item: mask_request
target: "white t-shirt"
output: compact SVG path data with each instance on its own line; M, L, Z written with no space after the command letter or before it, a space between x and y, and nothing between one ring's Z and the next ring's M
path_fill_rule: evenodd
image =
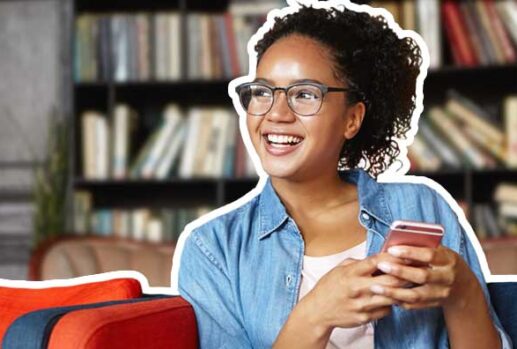
M316 284L320 278L347 258L362 259L366 258L366 240L364 242L340 253L320 257L304 256L302 272L302 280L298 300L302 299ZM328 343L325 349L342 349L346 348L361 349L370 349L374 348L373 327L371 323L351 328L335 328L332 332Z

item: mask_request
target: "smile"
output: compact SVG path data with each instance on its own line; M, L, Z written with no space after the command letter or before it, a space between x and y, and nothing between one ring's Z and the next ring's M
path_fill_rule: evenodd
M269 154L276 156L280 156L288 154L292 152L298 148L303 142L304 138L297 136L288 135L270 134L264 134L263 137L266 150Z

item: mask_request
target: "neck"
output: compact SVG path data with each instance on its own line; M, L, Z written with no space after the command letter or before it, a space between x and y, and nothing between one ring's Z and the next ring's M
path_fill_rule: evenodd
M288 213L292 216L303 215L307 217L311 216L314 217L321 213L351 202L357 200L357 189L355 185L345 182L339 178L336 170L335 172L329 175L319 175L313 178L299 181L275 177L271 177L271 182L275 190L286 208Z

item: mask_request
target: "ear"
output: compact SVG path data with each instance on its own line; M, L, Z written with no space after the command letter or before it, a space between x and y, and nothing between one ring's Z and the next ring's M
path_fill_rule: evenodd
M353 138L359 131L363 121L365 114L366 108L364 102L359 102L348 108L346 112L345 125L344 138L348 140Z

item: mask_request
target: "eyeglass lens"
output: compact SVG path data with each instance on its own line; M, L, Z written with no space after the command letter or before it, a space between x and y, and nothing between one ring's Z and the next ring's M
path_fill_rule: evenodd
M321 105L322 97L322 92L319 87L312 85L293 85L288 90L288 104L292 111L300 115L313 115L318 111ZM269 111L274 101L273 90L267 86L260 84L251 84L244 87L240 90L240 100L244 108L249 114L256 115L263 115Z

